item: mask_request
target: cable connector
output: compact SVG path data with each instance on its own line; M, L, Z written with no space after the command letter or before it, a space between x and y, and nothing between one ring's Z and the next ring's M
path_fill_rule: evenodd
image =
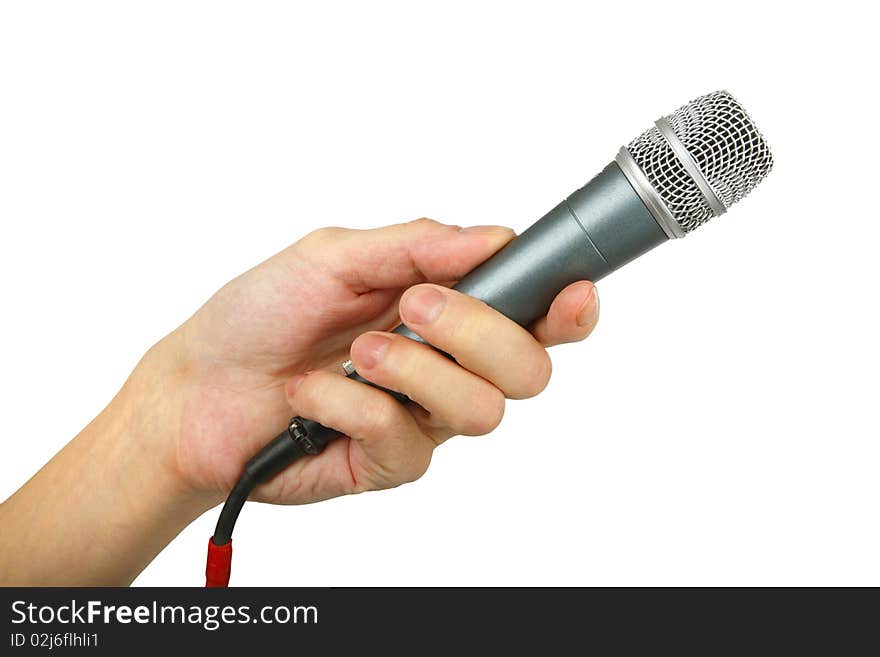
M295 417L289 423L288 428L262 449L248 461L241 476L229 495L221 511L214 534L209 543L206 571L206 586L227 587L230 577L232 551L231 542L233 529L239 514L250 494L257 485L270 479L294 461L306 455L315 455L321 452L329 442L341 434L311 420Z
M318 454L321 450L311 439L308 434L299 417L293 417L290 421L288 427L288 432L292 440L299 445L303 452L310 455Z
M232 554L232 544L231 540L224 545L217 546L212 538L209 539L207 560L206 567L206 580L205 587L227 587L230 579Z

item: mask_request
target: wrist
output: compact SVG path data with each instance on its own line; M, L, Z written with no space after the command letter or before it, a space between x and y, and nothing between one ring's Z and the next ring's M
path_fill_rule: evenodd
M192 520L223 500L216 492L196 485L189 476L180 458L181 433L186 409L196 387L190 376L190 368L183 337L179 329L161 340L148 350L120 391L105 411L121 423L119 434L122 439L112 448L125 450L130 455L122 461L137 460L144 472L152 478L162 499L175 507L176 515Z
M180 380L175 373L169 344L159 344L147 353L115 397L102 412L0 508L4 531L0 533L0 583L26 585L120 585L129 583L181 530L217 501L187 484L175 466L174 450Z

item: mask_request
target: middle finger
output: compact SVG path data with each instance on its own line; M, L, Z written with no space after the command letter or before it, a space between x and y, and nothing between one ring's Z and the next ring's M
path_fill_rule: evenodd
M551 363L547 352L531 333L483 302L451 289L431 284L421 284L407 290L402 297L399 306L401 318L405 325L433 346L451 355L464 368L491 382L513 400L535 396L546 387L551 371Z

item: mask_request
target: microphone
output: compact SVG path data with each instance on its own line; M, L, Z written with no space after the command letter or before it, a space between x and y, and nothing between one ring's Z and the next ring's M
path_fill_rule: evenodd
M598 280L664 242L683 237L749 194L774 166L768 144L740 103L727 91L719 91L699 97L656 121L653 126L620 150L613 161L583 187L570 195L523 233L461 280L454 289L483 301L520 325L527 326L547 312L555 296L570 283L581 280ZM308 419L294 416L285 430L246 464L243 475L225 503L209 551L209 572L212 549L228 545L238 514L253 487L277 474L294 460L306 454L317 454L340 433ZM349 377L379 388L358 375L348 360L342 365ZM424 343L420 337L401 324L394 332ZM403 394L381 388L401 401L408 401Z

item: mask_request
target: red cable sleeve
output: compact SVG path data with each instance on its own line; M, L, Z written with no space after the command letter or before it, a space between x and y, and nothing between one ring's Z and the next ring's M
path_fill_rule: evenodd
M220 546L214 545L213 538L209 539L206 568L206 587L227 587L230 579L232 554L232 542Z

